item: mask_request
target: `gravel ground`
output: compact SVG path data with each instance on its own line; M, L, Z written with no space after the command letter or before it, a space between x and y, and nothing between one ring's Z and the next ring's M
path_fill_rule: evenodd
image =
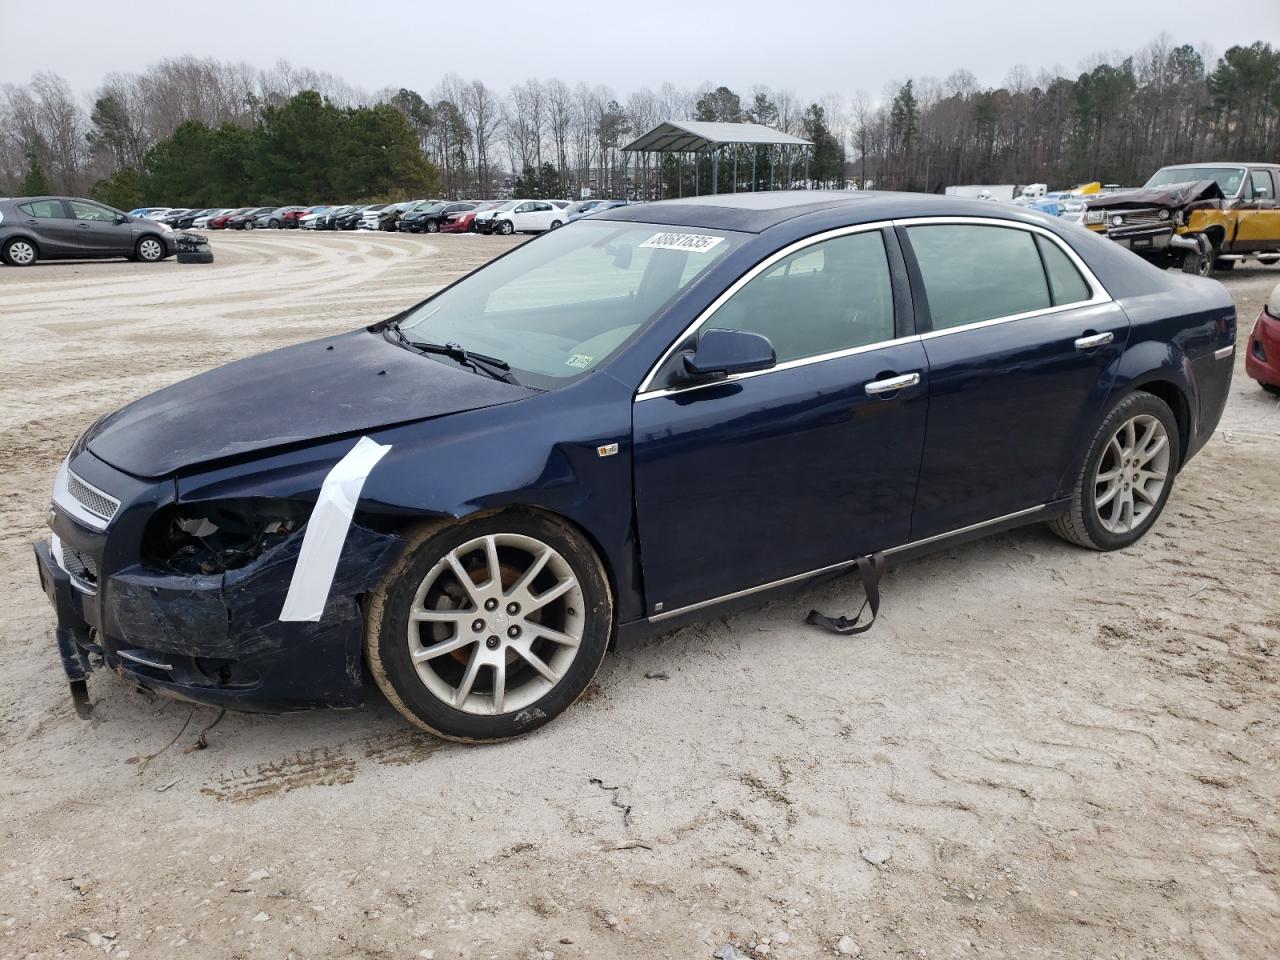
M607 659L599 678L571 711L530 738L479 749L442 744L412 731L372 692L368 709L281 717L228 716L201 738L216 712L148 697L109 675L92 677L93 719L74 716L51 637L52 613L38 587L29 542L41 535L51 476L76 433L101 412L217 363L380 319L516 241L503 238L218 233L213 267L89 262L0 269L0 577L7 600L0 655L0 957L279 957L708 958L728 944L754 956L1153 958L1273 958L1280 952L1280 571L1280 403L1238 372L1221 430L1180 477L1163 519L1139 546L1117 555L1082 552L1033 527L946 551L891 573L876 630L855 640L803 627L808 608L850 608L851 586L836 583L749 613L680 631ZM1228 277L1246 335L1280 269L1251 267Z

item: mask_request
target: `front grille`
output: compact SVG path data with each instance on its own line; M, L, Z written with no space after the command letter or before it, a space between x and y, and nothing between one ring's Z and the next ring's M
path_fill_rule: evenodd
M67 471L67 491L85 510L105 521L110 521L119 506L119 502L103 493L91 487L74 474Z
M1119 210L1107 214L1106 222L1109 230L1168 225L1172 222L1167 215L1163 220L1160 216L1161 210L1154 208L1147 209ZM1113 223L1114 218L1118 216L1123 220L1118 226Z
M98 585L98 569L93 558L66 545L55 535L52 539L53 554L57 563L72 579L82 591L92 594L96 593Z

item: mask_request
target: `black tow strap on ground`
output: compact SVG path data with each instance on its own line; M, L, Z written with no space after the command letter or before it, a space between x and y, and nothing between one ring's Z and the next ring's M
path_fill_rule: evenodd
M804 621L808 624L819 626L832 632L843 635L850 635L863 633L869 630L875 622L880 604L879 581L884 569L885 561L883 552L877 552L869 556L857 557L855 561L865 596L864 602L853 619L842 616L832 618L824 615L815 610L811 610ZM864 624L859 623L863 613L869 606L872 618Z

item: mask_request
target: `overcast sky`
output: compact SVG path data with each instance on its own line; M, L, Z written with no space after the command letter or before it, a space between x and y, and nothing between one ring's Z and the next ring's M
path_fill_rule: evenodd
M571 0L448 0L131 0L122 4L101 0L0 0L0 36L6 39L0 63L0 83L22 83L42 69L65 76L78 91L89 91L110 71L136 71L161 58L189 54L270 66L279 59L333 73L368 91L404 85L426 93L446 71L481 80L501 91L530 76L606 84L622 95L641 86L725 84L744 95L754 82L790 89L805 98L862 90L878 98L887 82L914 76L945 77L956 69L968 69L984 84L999 84L1016 64L1077 71L1083 58L1104 51L1132 52L1165 30L1175 43L1189 43L1216 56L1233 44L1280 40L1280 0L1253 0L1225 16L1228 7L1197 0L1114 0L1096 6L1103 18L1084 13L1091 5L1045 4L1029 0L916 0L912 3L856 0L728 0L652 0L582 3Z

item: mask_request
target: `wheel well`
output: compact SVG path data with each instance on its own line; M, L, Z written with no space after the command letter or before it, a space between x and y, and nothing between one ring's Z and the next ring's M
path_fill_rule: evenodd
M1165 402L1174 413L1180 439L1180 454L1181 462L1185 462L1187 449L1190 439L1190 415L1189 404L1181 388L1169 381L1152 381L1141 384L1135 392L1146 392L1155 396Z
M1212 242L1215 248L1219 248L1223 245L1225 238L1225 229L1221 226L1216 225L1206 228L1203 232L1206 237Z
M18 234L7 237L0 245L0 250L8 246L8 244L16 240L28 241L35 249L38 256L40 252L40 244L33 236L24 234Z
M458 517L450 515L427 516L419 515L392 516L362 514L359 510L354 517L357 521L382 532L398 534L412 540L427 527L434 528L467 522L508 511L518 511L537 514L547 520L564 526L588 544L600 562L616 605L619 595L619 583L609 555L594 535L580 524L564 515L543 507L527 504L514 504L507 506L484 509ZM611 650L616 637L610 639Z

